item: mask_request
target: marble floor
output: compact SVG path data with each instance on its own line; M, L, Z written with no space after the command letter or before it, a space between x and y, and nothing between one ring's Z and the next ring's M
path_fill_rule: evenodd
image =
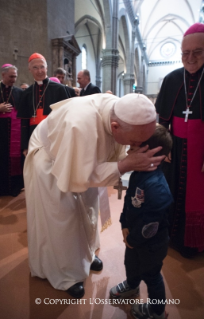
M116 190L108 188L112 218L112 225L100 234L101 242L101 248L97 251L97 255L103 260L104 265L104 269L98 273L91 270L89 278L85 282L85 295L82 299L77 301L73 299L65 292L53 289L47 280L42 280L38 278L30 276L28 261L26 214L25 200L23 191L17 198L9 197L0 197L0 318L5 319L125 319L130 319L130 304L117 305L113 305L109 299L109 291L111 287L125 279L125 271L123 263L124 253L124 245L118 220L123 204L123 200L117 200ZM166 309L169 314L169 319L204 319L204 253L191 260L185 259L170 247L168 254L164 262L163 273L166 289L167 298L177 304L168 304ZM139 299L145 301L147 297L147 292L145 284L142 281Z

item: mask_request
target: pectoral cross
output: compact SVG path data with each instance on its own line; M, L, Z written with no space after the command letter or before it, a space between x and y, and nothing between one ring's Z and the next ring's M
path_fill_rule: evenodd
M36 114L35 112L33 116L32 115L33 121L34 122L35 122Z
M118 190L118 199L121 199L122 197L122 190L126 190L128 188L124 186L123 186L121 178L119 178L119 182L117 186L113 186L115 187L113 188Z
M188 106L185 112L184 110L182 113L185 114L185 122L189 121L188 120L188 115L194 113L188 109L190 108Z

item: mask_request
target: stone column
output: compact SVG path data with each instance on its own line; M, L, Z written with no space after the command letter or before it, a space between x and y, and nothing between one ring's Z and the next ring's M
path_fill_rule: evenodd
M118 44L118 32L119 28L118 11L118 0L113 0L112 29L108 28L109 34L106 35L107 39L112 39L112 43L111 44L109 40L106 44L106 49L102 50L102 54L103 56L102 60L103 74L103 92L107 92L105 91L110 90L115 94L116 94L117 71L119 57Z
M124 76L124 92L125 94L132 93L133 91L133 85L135 82L134 74L132 73L126 73Z
M119 51L115 49L104 49L105 50L102 50L103 59L102 57L103 76L103 92L107 92L105 91L110 90L115 94L116 94L116 70L118 66L119 56Z
M137 86L135 90L135 93L141 93L142 95L143 91L143 87L139 86Z
M130 51L127 58L127 72L124 76L124 94L132 93L133 91L133 84L135 83L134 70L134 51L135 35L135 27L133 27L132 36L131 46Z
M102 81L100 76L96 76L96 86L100 88L101 90L101 87Z

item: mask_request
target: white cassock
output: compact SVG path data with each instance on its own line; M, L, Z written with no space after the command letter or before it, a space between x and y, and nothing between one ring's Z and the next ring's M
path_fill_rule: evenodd
M29 149L24 168L24 173L27 213L28 235L29 261L32 276L37 276L41 278L47 278L55 289L66 290L74 284L85 280L89 274L95 251L99 246L99 238L97 229L98 213L98 187L117 184L120 174L118 170L117 161L125 157L125 147L116 143L112 136L110 124L110 110L118 98L109 94L97 94L65 100L51 106L52 110L49 116L36 127L30 139Z

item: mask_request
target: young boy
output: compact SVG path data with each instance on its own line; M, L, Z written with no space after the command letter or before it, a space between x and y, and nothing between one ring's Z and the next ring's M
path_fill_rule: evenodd
M139 293L139 285L142 279L148 287L148 302L145 304L133 304L131 311L133 318L142 319L163 319L167 318L165 311L165 289L161 273L162 263L167 254L169 237L168 232L167 209L173 200L172 196L160 166L155 171L147 172L133 172L130 177L129 186L125 198L124 207L120 219L124 241L126 245L125 260L126 275L127 279L110 290L110 296L113 298L126 298ZM169 155L172 145L172 140L169 132L162 125L157 125L154 135L144 144L148 144L150 149L159 146L163 147L161 151L155 155Z

